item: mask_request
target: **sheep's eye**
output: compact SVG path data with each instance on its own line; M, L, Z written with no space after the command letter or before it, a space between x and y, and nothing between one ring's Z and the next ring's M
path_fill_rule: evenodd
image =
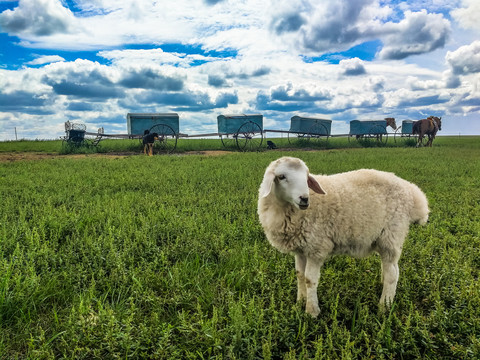
M278 175L277 177L279 180L283 180L286 179L285 175L281 174L282 175Z

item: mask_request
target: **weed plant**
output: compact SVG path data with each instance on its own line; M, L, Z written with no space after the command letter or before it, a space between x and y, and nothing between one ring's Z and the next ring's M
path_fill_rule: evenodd
M480 268L480 149L478 138L458 139L439 139L432 148L363 148L314 151L266 151L258 153L235 153L219 156L187 155L71 158L67 156L43 160L0 163L0 358L5 359L135 359L478 359L480 355L480 294L478 284ZM330 259L323 268L318 290L321 313L316 320L305 314L302 304L296 304L296 282L293 257L279 253L269 245L257 220L256 205L258 188L267 164L282 155L301 157L313 172L328 174L365 167L390 171L419 185L427 194L431 210L430 222L424 227L412 226L400 262L400 278L393 308L386 314L378 313L377 303L381 292L379 258L375 256L360 260L342 256Z

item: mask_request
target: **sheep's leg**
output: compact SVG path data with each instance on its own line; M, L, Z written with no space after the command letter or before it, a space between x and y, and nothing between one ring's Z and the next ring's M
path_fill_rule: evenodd
M380 300L380 307L383 311L387 307L389 307L393 301L396 291L397 284L399 277L399 273L398 260L392 261L388 261L382 258L382 271L383 289L382 294Z
M305 281L305 277L306 257L302 254L295 254L295 266L297 278L297 283L298 287L297 294L297 301L300 301L306 298L307 294L306 286Z
M317 292L318 282L320 275L320 269L323 263L322 261L316 260L311 258L307 258L305 270L305 276L306 292L307 296L306 301L306 312L312 316L317 317L320 312L318 304L318 299Z

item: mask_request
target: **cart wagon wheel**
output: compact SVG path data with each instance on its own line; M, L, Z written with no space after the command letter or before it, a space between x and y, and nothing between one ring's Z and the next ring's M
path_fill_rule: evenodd
M263 133L261 127L257 124L251 121L249 121L240 126L236 135L236 141L238 149L242 151L257 151L261 147L263 140Z
M319 122L317 122L311 126L308 130L307 134L304 134L308 141L309 140L318 145L322 144L327 142L329 136L328 131L325 125Z
M294 132L287 132L287 139L289 144L293 144L298 141L303 141L301 140L305 139L306 134L302 133Z
M223 146L226 148L233 148L236 144L237 134L220 134L220 138Z
M76 135L67 139L67 145L71 148L79 148L88 145L86 141L84 136Z
M370 128L369 134L365 137L369 139L374 139L379 143L386 144L388 139L388 134L386 131L386 127L385 127L381 125L375 125Z
M91 147L91 142L87 139L86 139L82 136L78 135L80 136L73 136L69 138L64 138L62 142L62 147L64 152L68 153L77 151L77 149L83 148L87 148Z
M159 154L163 153L165 154L172 153L176 149L177 141L177 135L173 129L169 125L163 124L156 124L150 128L150 134L154 133L158 133L158 139L154 143L154 152Z
M397 140L398 140L402 139L404 134L402 133L402 129L401 131L402 126L400 126L395 130L394 137L394 141L396 144Z
M289 144L293 144L293 142L299 138L300 134L296 133L287 132L287 139Z

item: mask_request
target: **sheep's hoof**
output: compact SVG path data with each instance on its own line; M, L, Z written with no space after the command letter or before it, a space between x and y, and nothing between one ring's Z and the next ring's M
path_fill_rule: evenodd
M392 301L388 301L382 300L384 301L380 301L378 305L380 313L384 313L390 310L392 306Z
M306 307L306 313L307 313L311 316L315 318L319 315L320 311L319 307L318 306L314 306L310 304L307 304Z
M297 302L300 302L301 303L306 301L306 296L302 294L298 294L297 297Z

